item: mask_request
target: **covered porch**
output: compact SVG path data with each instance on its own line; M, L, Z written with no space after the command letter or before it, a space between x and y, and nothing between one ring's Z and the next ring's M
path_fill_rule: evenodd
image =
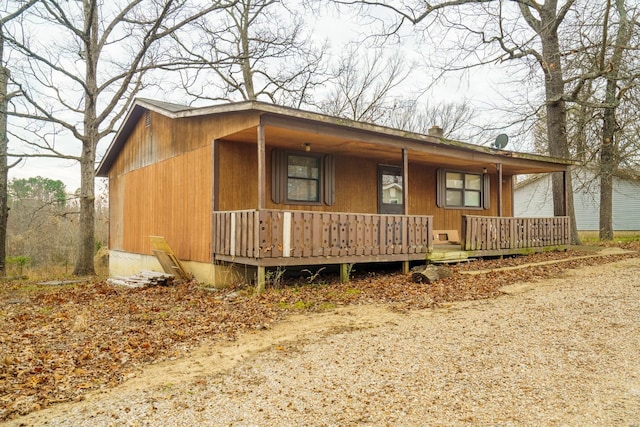
M489 217L464 215L462 219L462 234L460 244L434 245L432 250L427 254L427 261L435 263L458 262L475 258L514 255L522 255L539 252L555 250L567 250L571 241L569 216L531 218L509 217Z
M261 209L257 210L222 211L213 212L213 260L248 265L257 267L257 282L261 287L265 280L265 268L280 266L295 266L327 264L336 264L340 266L341 280L348 281L349 264L377 262L403 262L403 271L408 272L410 261L441 262L454 262L478 257L533 253L542 251L566 249L570 243L569 217L532 218L490 217L466 215L462 217L462 233L460 245L434 245L433 216L411 215L392 215L349 213L334 213L290 210Z

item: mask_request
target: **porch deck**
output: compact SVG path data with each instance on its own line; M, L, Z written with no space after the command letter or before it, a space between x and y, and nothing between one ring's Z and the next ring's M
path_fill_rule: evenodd
M463 216L462 221L461 245L433 245L433 216L367 214L266 210L221 211L213 213L213 260L265 267L300 265L341 264L380 262L407 262L417 260L429 262L455 262L480 257L498 256L566 249L570 243L569 217L529 218Z
M213 257L217 260L264 267L294 265L338 264L424 260L432 245L433 218L429 216L386 215L269 210L253 210L214 212L213 217L214 242Z
M569 217L529 218L464 216L462 222L462 241L460 245L434 245L432 250L427 255L427 262L440 263L457 262L476 258L527 254L555 250L566 250L570 244Z

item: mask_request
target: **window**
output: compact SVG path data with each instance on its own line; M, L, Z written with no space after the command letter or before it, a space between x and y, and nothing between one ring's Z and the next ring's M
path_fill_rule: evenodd
M288 151L280 149L272 149L272 202L280 204L326 204L331 206L334 202L334 181L335 167L332 155L310 154L306 152Z
M300 202L320 202L320 158L316 157L297 155L287 155L287 201Z
M477 173L469 173L454 171L450 171L438 170L438 206L448 208L469 208L474 209L483 208L488 209L489 205L489 176Z

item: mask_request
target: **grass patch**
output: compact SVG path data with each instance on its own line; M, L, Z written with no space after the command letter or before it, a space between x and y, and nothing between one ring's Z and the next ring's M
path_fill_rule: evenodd
M278 304L278 308L285 310L300 311L307 310L315 303L311 302L297 301L293 303L279 302Z
M337 305L336 303L328 302L323 302L319 304L318 309L324 311L329 311L334 309L338 306Z
M627 243L631 242L640 241L640 231L615 231L613 241L619 243ZM596 243L601 242L599 238L599 231L579 231L578 234L580 239L583 244Z

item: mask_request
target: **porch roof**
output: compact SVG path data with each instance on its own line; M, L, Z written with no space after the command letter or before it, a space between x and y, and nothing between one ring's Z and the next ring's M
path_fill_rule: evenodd
M245 143L256 143L257 128L258 124L264 125L267 144L298 150L303 149L302 143L310 144L313 151L373 158L381 162L394 163L401 159L401 150L406 148L411 162L422 162L455 168L490 167L500 164L504 173L512 175L564 171L568 166L579 164L571 160L485 147L431 135L425 135L342 118L255 101L249 101L202 107L193 107L147 99L136 99L97 168L97 176L106 176L132 131L146 110L150 110L173 119L208 116L216 116L231 113L259 113L260 122L241 131L226 136L221 139Z

